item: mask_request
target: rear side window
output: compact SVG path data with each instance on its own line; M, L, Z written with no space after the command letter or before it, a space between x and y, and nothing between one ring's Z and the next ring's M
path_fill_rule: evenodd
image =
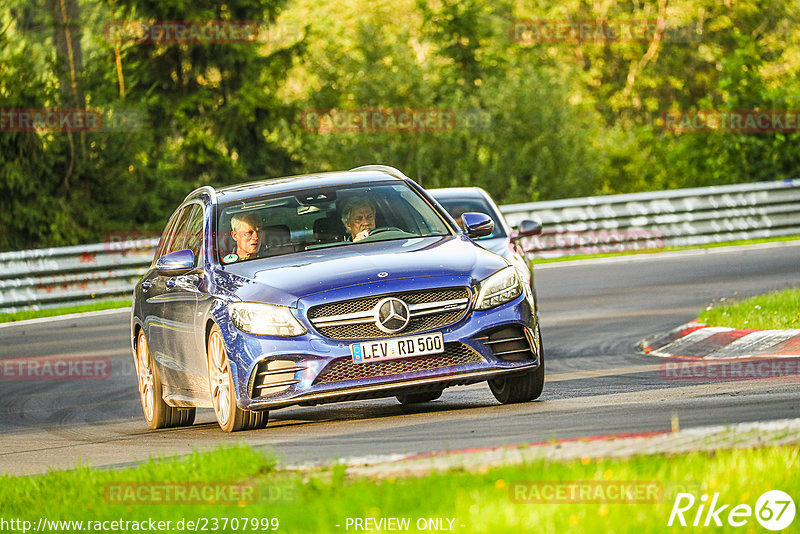
M183 209L172 232L166 254L187 248L185 245L188 233L188 229L193 213L199 206L192 204L183 208Z
M203 210L201 206L197 205L193 211L188 225L185 242L182 248L188 248L193 252L195 261L194 265L197 267L201 264L201 246L203 241L203 237L202 233L203 229Z
M170 218L161 236L154 258L153 265L156 260L165 254L173 234L174 229L181 214L182 210L178 210Z

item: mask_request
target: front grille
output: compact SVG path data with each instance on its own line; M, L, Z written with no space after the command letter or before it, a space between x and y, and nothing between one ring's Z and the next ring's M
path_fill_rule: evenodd
M462 343L446 343L444 352L440 354L360 364L353 363L351 358L347 357L337 359L328 364L315 379L314 384L324 384L372 378L393 376L416 372L482 362L483 358L476 352Z
M465 286L412 292L404 292L350 300L316 306L309 309L308 318L321 334L332 339L349 340L395 337L407 335L448 326L462 319L469 309L470 292ZM394 333L385 333L375 325L372 311L379 302L389 296L402 300L410 306L425 304L446 303L456 301L460 303L456 306L451 304L440 309L429 310L424 314L415 315L413 311L408 325L401 331ZM315 324L330 318L350 314L362 314L359 318L347 320L345 324Z
M478 334L477 339L490 348L494 356L500 359L508 361L518 361L535 360L536 356L532 348L532 340L524 327L517 325L513 325L500 328Z

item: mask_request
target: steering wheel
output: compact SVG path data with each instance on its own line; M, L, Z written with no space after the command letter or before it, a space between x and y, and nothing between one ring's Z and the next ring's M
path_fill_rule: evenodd
M402 229L392 226L384 226L380 227L377 227L369 232L368 238L378 234L393 231L401 232L406 233Z

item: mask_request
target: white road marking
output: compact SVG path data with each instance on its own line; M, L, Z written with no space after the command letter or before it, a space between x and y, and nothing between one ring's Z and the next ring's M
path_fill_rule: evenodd
M126 313L131 314L131 306L127 307L93 311L46 317L22 320L18 321L0 323L0 329L7 328L32 325L64 320L88 318L109 315Z
M578 260L567 260L538 264L534 259L534 269L537 270L579 266L621 263L643 261L655 261L663 259L678 259L689 256L697 256L707 254L732 253L783 247L800 246L800 240L784 241L763 243L747 245L721 246L709 248L646 253L630 254L608 257L594 258Z

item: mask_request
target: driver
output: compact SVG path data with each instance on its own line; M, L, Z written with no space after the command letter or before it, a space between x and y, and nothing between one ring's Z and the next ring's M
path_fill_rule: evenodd
M376 209L372 202L365 196L356 196L349 199L345 202L341 212L341 218L344 225L350 233L353 242L357 242L369 236L370 232L376 228Z
M236 258L231 257L234 255L226 256L225 260L234 261L254 258L260 249L260 241L259 234L261 231L260 219L253 214L236 214L231 220L232 236L237 246L235 253Z

